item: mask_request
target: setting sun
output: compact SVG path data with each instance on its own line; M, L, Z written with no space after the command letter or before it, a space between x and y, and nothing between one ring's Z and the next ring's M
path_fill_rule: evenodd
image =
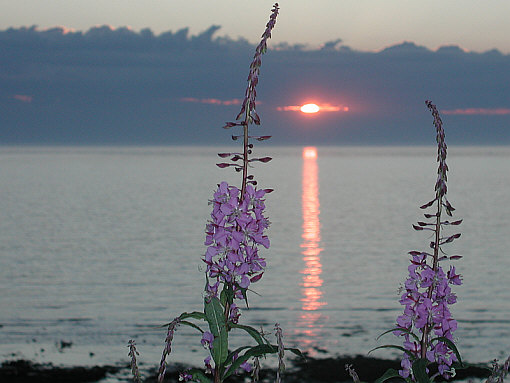
M279 106L275 109L279 111L290 112L300 112L306 114L313 114L325 112L347 112L350 110L348 106L340 104L320 103L321 104L311 103L300 105L295 105ZM203 100L199 102L204 102Z
M306 159L306 158L310 159L311 158L317 158L317 148L315 147L307 147L303 148L302 156Z
M318 105L311 103L310 104L306 104L300 107L301 112L310 114L312 113L316 113L320 111L320 107Z

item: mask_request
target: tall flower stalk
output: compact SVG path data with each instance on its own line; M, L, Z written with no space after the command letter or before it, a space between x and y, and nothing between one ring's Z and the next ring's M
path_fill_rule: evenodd
M457 328L457 322L451 315L450 306L457 302L457 298L450 286L462 284L461 276L456 273L455 266L450 266L448 271L443 270L442 261L460 259L458 255L448 256L443 250L443 245L450 243L460 237L460 233L445 236L444 227L461 225L462 220L450 221L444 218L444 214L452 218L454 209L447 198L447 175L448 167L446 163L447 149L443 124L436 107L431 101L425 101L433 117L433 124L436 130L438 172L435 187L435 198L419 208L424 209L435 208L434 213L424 213L425 221L420 221L412 227L418 231L431 231L433 240L430 244L431 252L423 251L409 251L411 257L408 269L409 274L405 282L400 302L404 307L403 314L397 318L397 328L387 331L404 338L403 346L381 346L398 348L404 351L398 375L411 382L430 382L428 364L433 363L437 364L438 374L448 379L454 375L453 362L462 362L452 336ZM388 378L398 374L389 371L384 377Z
M248 129L251 124L260 125L260 118L256 111L256 86L258 82L262 56L267 50L267 42L275 25L279 9L277 2L273 8L269 21L255 52L250 68L245 96L235 122L227 122L224 128L228 129L237 126L242 127L242 135L233 135L232 140L243 139L243 152L219 153L219 157L231 160L216 165L221 168L232 167L238 172L242 172L241 188L221 182L210 203L213 207L210 220L206 226L206 239L205 243L208 247L203 259L207 266L207 280L206 291L208 295L207 299L217 298L220 291L224 294L222 300L225 307L225 318L237 323L240 315L239 307L234 303L235 299L245 300L248 287L253 283L261 279L266 265L265 259L259 256L259 245L269 249L270 242L265 232L270 222L264 215L265 205L263 197L273 189L256 189L257 182L249 172L250 163L257 161L269 162L271 157L256 158L250 157L253 151L253 139L261 141L271 138L268 136L251 136Z
M133 381L136 383L140 383L141 380L138 366L137 361L137 355L139 355L139 353L136 348L136 345L134 340L129 340L128 344L129 350L128 356L132 357L131 358L130 367L131 365L131 372L133 377Z
M281 341L281 329L277 336L278 344L274 345L267 341L263 333L249 326L239 324L241 313L238 303L247 302L247 293L252 284L261 279L266 265L265 259L259 255L259 247L269 248L270 242L265 232L271 222L265 217L265 195L273 189L257 189L257 182L249 172L252 162L269 162L271 157L252 157L253 141L265 141L271 136L250 135L249 128L251 124L260 125L260 118L256 111L256 86L258 82L262 55L267 51L267 42L275 25L279 10L278 3L275 3L260 42L256 49L250 68L247 87L241 109L234 122L227 122L224 128L241 127L241 134L232 136L233 140L242 139L243 146L242 151L233 153L219 153L218 155L228 161L216 165L221 168L233 167L236 171L242 173L241 183L239 187L231 185L224 181L220 182L209 203L212 207L211 219L207 222L205 244L207 248L202 259L206 266L206 280L203 312L183 313L167 324L168 330L159 370L158 382L163 382L167 365L166 360L171 351L174 333L178 325L190 326L200 332L201 338L200 342L209 354L204 360L205 370L192 368L180 374L180 380L207 383L220 383L239 371L251 371L254 367L248 362L253 358L255 362L256 374L259 368L258 357L272 353L283 357L283 345ZM229 350L228 338L229 332L234 329L244 330L256 342L256 346L244 346L232 351ZM190 319L205 322L207 329L203 328ZM299 350L286 348L300 356Z

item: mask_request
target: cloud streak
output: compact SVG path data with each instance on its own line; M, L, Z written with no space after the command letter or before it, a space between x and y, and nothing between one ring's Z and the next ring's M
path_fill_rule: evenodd
M17 94L11 97L14 99L25 103L31 103L33 99L33 97L29 95Z
M446 110L442 111L443 114L450 115L490 115L488 116L495 115L510 115L510 108L468 108L462 109L458 108L460 109Z
M221 105L241 105L242 101L241 99L222 100L214 98L205 98L201 99L192 97L184 97L179 100L183 102L200 103L204 104Z

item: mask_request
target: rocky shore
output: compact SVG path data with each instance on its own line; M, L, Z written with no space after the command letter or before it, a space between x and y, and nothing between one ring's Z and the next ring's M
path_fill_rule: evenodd
M48 364L39 364L23 360L3 362L0 368L0 383L59 383L70 382L77 383L109 381L124 382L132 381L129 372L130 368L128 364L114 366L74 367L59 367ZM363 382L373 382L378 378L389 368L399 369L399 361L373 358L362 356L341 357L299 360L289 362L284 377L284 382L291 383L353 382L345 369L345 364L352 364ZM482 379L489 375L488 369L473 366L456 372L455 380L466 380L470 378ZM178 377L179 372L187 368L183 365L170 365L164 382L173 383L179 382ZM157 366L148 370L142 370L143 381L148 383L157 382ZM275 372L271 369L263 369L260 373L260 382L274 382ZM235 383L250 382L248 376L241 376L232 377L231 382Z

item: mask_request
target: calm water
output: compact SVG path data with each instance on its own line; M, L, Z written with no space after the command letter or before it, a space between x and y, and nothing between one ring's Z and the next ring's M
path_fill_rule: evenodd
M216 184L222 180L239 183L238 173L214 167L216 148L151 147L145 148L123 147L1 147L0 156L0 359L21 357L64 364L102 364L128 360L126 344L131 337L137 340L143 363L158 364L166 331L157 327L184 311L202 310L203 273L200 258L204 251L204 226L210 212L207 203ZM418 206L433 198L436 167L434 147L364 148L320 147L303 157L303 147L279 148L260 145L261 154L275 157L271 164L257 165L254 172L261 186L276 189L267 199L271 246L264 254L269 264L265 275L250 298L251 310L243 310L243 322L270 331L276 321L285 329L286 341L318 357L339 354L364 354L380 344L399 341L390 335L378 342L375 337L392 326L400 310L397 291L407 272L407 251L426 249L431 238L412 230L411 224L422 217ZM456 288L460 300L452 309L459 322L459 348L468 361L486 361L510 353L510 225L510 147L453 148L449 151L449 199L457 209L456 218L464 218L461 239L446 249L452 254L465 255L456 265L464 278L464 285ZM176 334L173 361L200 363L204 356L198 338L192 330L181 326ZM392 351L375 351L374 356L393 357ZM246 338L233 335L232 346L241 344ZM62 347L61 341L73 343L71 347Z

